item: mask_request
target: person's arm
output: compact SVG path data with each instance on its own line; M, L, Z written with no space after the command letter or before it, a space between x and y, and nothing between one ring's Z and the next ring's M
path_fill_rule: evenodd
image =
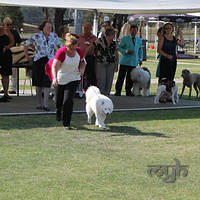
M33 59L29 56L28 51L28 46L24 45L24 50L25 56L28 61L31 61Z
M157 52L163 56L169 59L172 59L173 56L166 53L162 50L163 45L164 41L164 37L162 36L161 36L158 42Z
M20 46L20 45L22 41L21 37L20 36L20 35L17 30L14 30L14 35L15 33L14 39L16 43L16 46Z
M61 41L60 41L58 36L57 35L58 34L54 34L56 35L56 39L55 45L59 48L61 48L63 46Z
M126 48L126 43L125 38L127 36L125 36L123 37L122 37L118 46L118 48L119 52L123 55L128 54L132 55L133 54L133 50L129 49Z
M118 72L118 67L119 59L119 55L118 50L115 51L116 59L116 65L115 72Z
M14 46L14 37L12 33L11 32L7 32L7 36L9 37L9 42L10 40L9 44L4 47L5 49L9 49Z
M138 52L139 62L140 67L142 64L143 58L143 54L142 43L142 39L141 41L141 45Z
M84 58L80 60L79 67L79 71L81 76L85 75L84 74L87 63L85 59L86 58Z
M92 43L85 49L84 56L84 57L87 56L88 52L90 52L93 48L94 50L94 44Z
M184 46L184 41L183 34L180 28L179 27L178 32L180 37L181 38L177 40L177 44L182 47Z
M58 86L57 75L57 71L61 68L61 64L62 64L60 60L54 59L53 61L52 68L53 82L53 86L56 87Z
M139 37L142 38L142 31L143 25L143 21L140 22L139 31Z
M34 34L31 38L31 39L26 40L24 44L24 50L25 56L28 61L31 61L33 59L29 56L28 51L28 47L33 45L36 46L35 41L35 37Z

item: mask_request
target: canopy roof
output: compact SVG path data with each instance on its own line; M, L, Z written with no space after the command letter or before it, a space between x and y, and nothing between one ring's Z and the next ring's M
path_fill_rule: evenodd
M135 14L130 16L129 17L129 21L156 21L173 22L181 23L188 22L200 22L200 16L184 14L168 14L170 15L162 14Z
M182 0L1 0L0 5L13 6L23 6L42 7L65 8L71 8L83 10L89 10L87 9L96 10L100 12L108 13L131 14L140 14L138 13L149 14L153 13L156 14L172 14L198 12L200 12L200 5L199 0L188 0L190 1Z

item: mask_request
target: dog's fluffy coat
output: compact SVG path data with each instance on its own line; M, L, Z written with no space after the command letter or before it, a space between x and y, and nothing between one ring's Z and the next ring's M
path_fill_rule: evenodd
M171 91L172 95L171 94L172 103L175 104L179 102L178 89L178 87L176 83L175 82L174 80L174 85L175 86L171 87ZM166 90L167 86L165 85L159 85L157 89L157 93L154 99L154 104L159 104L159 101L162 94L168 90ZM176 101L175 99L176 96Z
M100 91L97 87L93 86L91 86L87 89L86 94L86 111L88 118L88 123L91 124L91 119L93 115L94 114L95 114L96 120L95 124L100 127L105 129L106 127L104 122L107 116L111 114L113 110L113 104L111 99L104 95L100 93Z
M200 90L200 74L196 73L189 73L191 72L187 69L183 69L182 71L182 75L181 75L183 78L183 84L182 91L180 97L181 98L184 92L185 88L185 86L189 87L189 99L191 96L192 88L192 84L196 92L196 96L198 99L198 95Z
M150 94L150 88L151 78L151 74L149 70L145 67L139 68L139 67L137 68L133 68L131 72L131 79L133 82L133 94L136 96L140 95L142 89L142 96L149 96Z

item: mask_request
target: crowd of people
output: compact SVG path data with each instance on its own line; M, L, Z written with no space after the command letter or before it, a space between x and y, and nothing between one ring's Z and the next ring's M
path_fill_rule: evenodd
M34 46L35 52L33 60L32 73L32 85L36 87L36 92L37 100L36 109L48 111L50 110L48 106L49 92L52 83L55 88L56 104L56 119L63 122L65 128L70 130L70 124L73 105L73 97L81 78L83 79L82 89L86 91L90 85L97 86L104 95L109 96L111 91L113 81L114 73L118 71L118 75L115 87L115 96L121 96L122 87L125 79L125 86L126 96L134 96L131 90L133 85L130 75L131 70L142 64L143 57L142 38L137 35L139 27L135 24L130 24L128 30L120 39L116 38L117 32L111 25L110 21L106 21L103 25L104 29L97 38L92 32L92 25L88 22L84 24L83 33L77 35L69 33L69 28L65 26L60 27L58 35L52 31L52 23L45 19L39 26L39 32L32 35L30 39L26 40L24 44L24 49L25 55L28 61L32 60L28 53L28 46ZM7 102L11 98L9 94L16 94L16 78L15 73L12 69L12 57L10 48L21 44L21 39L18 33L12 29L12 20L9 18L4 18L4 27L0 27L0 73L2 77L2 84L3 88L0 92L4 94L0 99L0 102ZM176 55L177 45L184 46L183 36L181 30L179 29L180 40L173 35L173 27L171 23L167 23L158 30L158 47L159 59L156 76L159 78L158 84L162 82L163 78L169 81L173 81L175 75L177 62ZM53 57L52 67L53 81L49 77L45 72L45 67ZM8 91L9 83L9 76L13 74L12 81L13 85L11 91Z

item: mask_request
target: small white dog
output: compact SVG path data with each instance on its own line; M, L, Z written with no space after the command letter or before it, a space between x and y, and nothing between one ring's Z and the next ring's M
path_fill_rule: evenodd
M178 87L176 83L174 82L176 81L172 81L172 82L169 87L170 87L171 91L171 99L173 104L175 104L179 102L178 89ZM157 90L157 94L154 99L154 104L159 104L160 97L165 93L169 94L169 88L168 90L167 85L163 84L159 86L158 86ZM175 99L176 96L176 101Z
M104 122L107 116L108 116L112 113L113 109L113 104L111 99L104 95L100 93L100 91L97 87L93 86L90 86L87 90L85 94L86 96L86 111L88 118L88 123L91 124L91 119L93 115L94 114L95 114L96 120L95 124L100 127L105 129L106 127Z
M149 96L150 94L151 75L150 71L145 67L139 68L140 67L136 68L133 68L131 72L131 78L133 82L133 93L136 97L137 96L141 94L141 89L142 91L142 96Z

